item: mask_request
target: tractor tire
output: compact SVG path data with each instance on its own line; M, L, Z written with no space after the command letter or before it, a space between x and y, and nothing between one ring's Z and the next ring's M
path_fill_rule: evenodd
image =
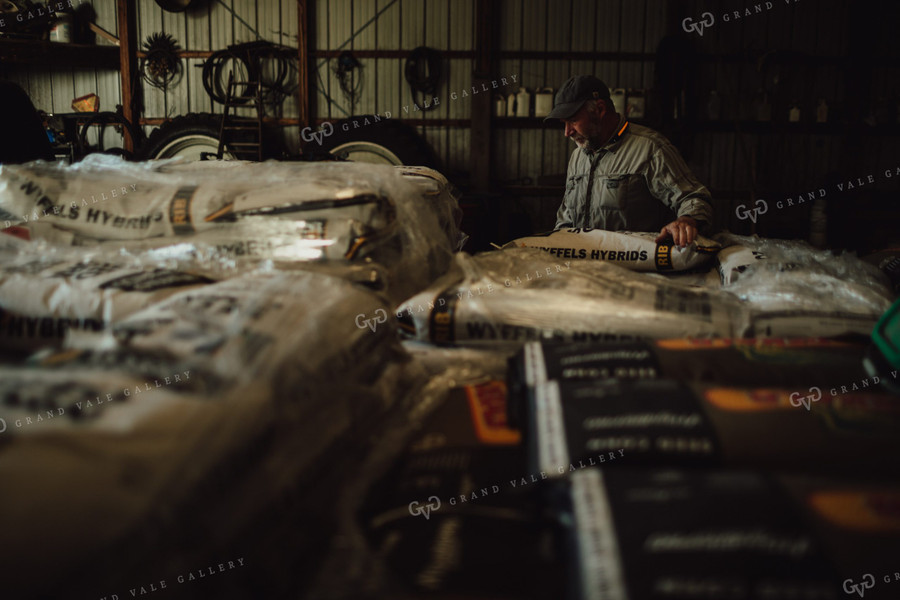
M380 117L377 122L372 114L347 118L332 125L333 129L330 135L321 138L321 149L329 152L342 159L354 161L379 164L424 166L440 170L440 161L430 145L410 126L398 120ZM301 136L307 141L306 150L317 149L318 141L312 137L317 133L301 132Z
M191 160L201 160L201 152L217 153L219 134L222 116L208 113L191 113L178 117L160 126L152 132L147 141L141 149L139 160L150 160L184 156ZM256 150L230 148L227 143L223 153L223 159L228 160L244 159L249 160L257 160ZM281 145L270 130L263 130L265 157L279 156ZM232 141L255 141L253 134L243 133L244 136Z

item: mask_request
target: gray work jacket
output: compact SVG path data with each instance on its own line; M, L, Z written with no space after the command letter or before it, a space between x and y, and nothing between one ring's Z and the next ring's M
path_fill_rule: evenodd
M617 133L601 148L592 154L578 147L572 154L568 166L565 196L557 214L556 229L577 227L609 230L658 231L677 217L690 216L697 220L701 233L707 233L713 217L709 190L695 178L676 149L664 136L649 128L633 124L620 117Z

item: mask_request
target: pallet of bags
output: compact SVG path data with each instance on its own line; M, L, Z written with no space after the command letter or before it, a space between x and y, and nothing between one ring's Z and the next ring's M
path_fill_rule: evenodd
M197 489L208 482L224 485L241 453L272 424L274 412L261 385L223 387L213 396L198 394L190 386L202 374L175 364L153 379L145 379L122 370L86 370L82 368L42 368L0 367L0 475L8 492L0 496L0 520L5 542L0 549L6 595L23 599L65 596L82 592L92 597L106 595L103 582L135 565L135 561L158 543L160 535ZM82 587L77 582L82 578L93 580Z
M545 472L548 477L560 477L573 470L573 465L645 465L683 467L712 466L852 474L866 472L877 475L900 477L900 468L893 459L900 450L900 410L896 398L879 387L879 378L867 377L854 383L830 384L807 380L794 386L742 387L725 384L683 383L671 380L551 381L535 386L528 394L520 421L529 451L529 468L534 472Z
M402 397L407 359L398 341L388 306L379 295L339 278L311 272L256 272L175 294L117 322L102 333L70 332L63 350L35 355L23 366L5 368L0 385L0 420L0 476L16 491L0 500L0 525L13 541L1 558L18 569L4 581L23 598L77 590L98 597L145 579L151 565L159 571L190 567L196 530L216 531L204 544L205 552L222 551L242 536L255 535L262 522L272 526L271 516L301 509L308 500L295 495L295 504L284 505L285 498L331 454L338 453ZM386 319L373 329L358 317L384 313ZM306 542L296 542L292 552L313 551ZM258 558L266 553L263 543L251 548ZM35 585L36 572L55 574ZM259 558L253 572L258 576L266 569ZM66 511L51 509L66 497ZM40 548L48 543L60 552Z
M749 330L745 333L751 337L792 337L812 335L827 337L854 333L869 335L878 319L891 305L894 295L887 277L875 267L848 253L836 255L828 251L817 250L802 242L758 238L722 233L714 238L724 246L715 259L722 289L745 302L748 310Z
M753 471L612 468L583 468L551 486L549 508L564 539L565 562L572 565L567 596L583 600L642 600L646 598L845 598L848 594L881 600L896 598L900 581L894 579L900 547L895 508L900 496L900 482L853 478L810 477Z
M225 273L209 273L196 265L175 261L158 261L136 256L111 255L81 248L56 248L43 243L28 243L0 234L0 238L6 238L17 243L0 249L0 337L4 355L23 355L47 346L59 346L69 330L101 331L117 320L180 291L205 286Z
M525 342L547 338L568 341L594 341L608 339L654 339L670 337L733 337L734 331L740 331L741 303L729 295L718 291L693 289L630 271L611 263L599 261L556 260L536 248L515 248L471 256L457 253L455 268L424 291L410 298L398 307L397 316L403 331L415 339L441 344L522 346Z
M271 162L263 163L158 161L147 163L128 163L111 157L92 158L70 167L39 163L0 166L0 219L6 227L27 227L30 237L68 245L101 245L105 248L141 249L189 244L239 260L269 261L291 265L313 261L334 261L342 264L379 263L385 267L389 279L384 285L398 300L420 289L445 270L459 242L457 198L432 177L428 190L413 182L424 177L408 175L390 166L332 162L301 163Z
M510 480L517 483L524 473L525 460L519 433L505 425L505 393L502 381L454 388L419 427L386 468L371 484L359 504L358 527L366 542L359 555L374 557L378 568L393 576L381 579L377 597L419 597L425 594L448 594L454 597L517 598L554 598L565 579L565 565L553 556L553 529L540 522L540 498L530 493L532 486L510 487ZM353 582L334 587L352 592Z
M858 341L842 341L818 338L766 339L705 339L688 338L627 342L576 343L528 342L510 361L506 379L510 393L510 420L518 424L525 404L536 386L553 380L562 383L598 381L671 379L684 382L746 387L813 385L825 386L838 385L869 379L863 363L867 345Z

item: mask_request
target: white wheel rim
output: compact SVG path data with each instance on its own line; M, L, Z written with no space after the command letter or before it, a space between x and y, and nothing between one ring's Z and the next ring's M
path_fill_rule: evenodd
M202 159L201 153L209 153L216 154L218 151L218 140L211 136L203 134L191 134L173 140L167 144L157 152L154 158L159 159L176 157L182 157L191 161L198 161ZM234 160L234 156L227 151L223 151L223 160Z
M372 164L395 165L402 165L403 163L395 154L383 146L372 142L354 141L339 145L329 151L333 154L351 161L368 163Z

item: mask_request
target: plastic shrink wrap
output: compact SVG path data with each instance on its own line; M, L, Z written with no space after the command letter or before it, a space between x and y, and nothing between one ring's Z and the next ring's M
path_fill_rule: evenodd
M180 266L169 266L156 261L142 260L136 257L108 256L80 249L62 249L24 242L0 249L0 339L5 354L23 353L60 343L69 329L100 331L113 322L178 291L207 284L213 280L197 270ZM0 238L15 239L1 234Z
M0 525L5 543L0 548L7 597L20 598L57 597L76 592L78 577L93 578L94 586L122 570L148 547L156 547L148 541L161 532L203 480L221 481L218 469L261 433L273 414L258 390L234 387L213 397L179 391L179 384L199 375L188 369L148 380L120 371L72 369L0 368L0 430L0 475L8 492L0 496Z
M741 314L740 303L727 294L718 291L693 289L659 280L651 280L610 263L566 260L555 260L538 249L515 248L472 256L462 253L456 255L456 268L425 291L411 298L398 307L397 315L402 330L417 339L439 343L473 345L520 344L545 338L567 341L594 341L608 339L687 337L732 337Z
M139 249L188 243L214 250L232 258L290 263L327 260L343 263L379 263L385 267L389 280L386 285L396 302L410 295L445 271L452 253L460 245L459 212L454 189L434 171L342 162L291 163L198 162L160 161L131 164L109 156L94 156L69 167L40 162L0 166L0 221L6 227L25 226L33 239L45 239L57 244L119 246Z
M396 341L389 307L375 294L342 279L314 273L298 272L251 273L174 295L115 323L109 333L121 346L138 351L167 352L218 374L246 381L282 381L286 384L308 381L328 381L334 377L363 373L364 378L374 374L368 370L384 358L371 351L384 341ZM74 336L71 344L78 348L81 342ZM88 336L87 343L96 343Z
M724 233L714 238L725 246L717 259L723 290L736 296L747 304L749 327L746 333L748 337L796 337L813 335L825 337L853 333L869 335L878 319L892 303L893 293L885 276L875 267L850 254L835 255L827 251L816 250L802 242L747 237Z
M215 284L185 290L118 321L102 333L71 332L65 350L35 355L27 364L0 369L0 455L0 477L17 493L0 498L0 524L9 543L0 553L5 565L5 584L15 597L38 597L64 590L94 591L101 580L111 587L118 576L131 585L152 563L161 568L155 538L176 539L198 516L197 507L229 515L226 522L215 524L219 541L249 531L255 519L279 504L285 493L337 443L384 413L403 393L407 358L397 339L389 307L379 295L339 278L311 272L249 272ZM260 455L274 471L258 469ZM167 560L189 562L173 553ZM65 497L65 511L57 508Z

